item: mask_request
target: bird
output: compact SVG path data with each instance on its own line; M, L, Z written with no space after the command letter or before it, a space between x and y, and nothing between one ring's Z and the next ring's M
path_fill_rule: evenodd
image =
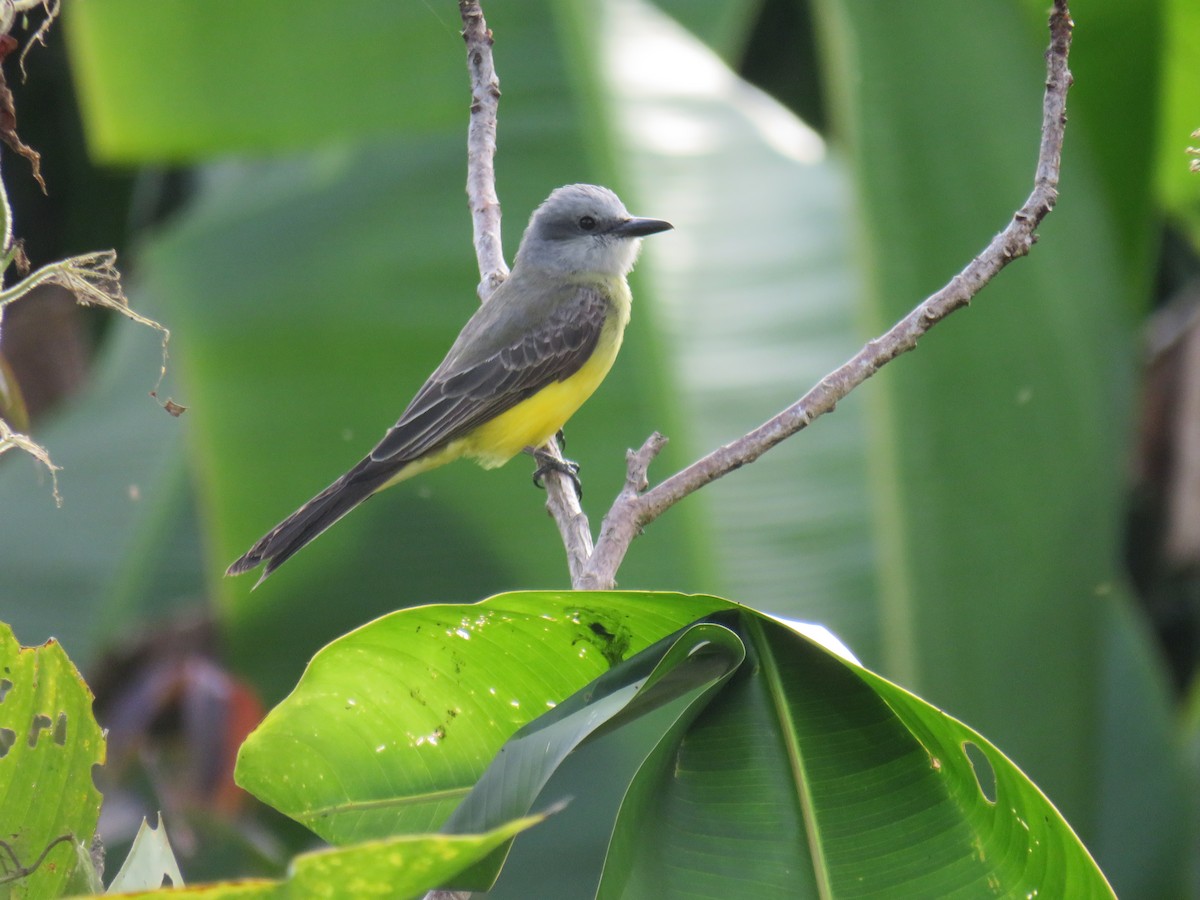
M226 570L231 577L264 566L256 587L283 563L369 497L404 480L460 458L470 458L486 469L498 467L523 451L533 453L541 465L536 476L555 466L537 453L593 393L612 368L630 318L632 298L626 278L635 264L642 238L674 228L668 221L632 216L615 193L598 185L572 184L557 188L532 213L508 276L468 320L444 358L414 396L397 421L365 458L268 532ZM578 467L568 462L565 469L574 477Z

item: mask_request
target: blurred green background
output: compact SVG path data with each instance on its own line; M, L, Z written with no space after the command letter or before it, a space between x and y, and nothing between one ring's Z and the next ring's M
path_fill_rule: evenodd
M254 539L360 458L398 414L474 308L476 275L464 191L467 88L457 4L364 1L331 14L324 5L130 0L73 0L15 98L24 138L44 152L51 197L33 195L21 159L4 170L33 260L118 245L132 302L173 329L167 393L190 409L175 421L144 397L157 373L157 335L127 323L77 316L50 297L6 318L4 357L56 365L63 388L34 406L34 432L61 466L62 510L33 462L10 452L0 463L0 615L27 645L56 635L88 676L119 697L133 684L187 692L187 677L126 672L135 635L161 648L181 621L213 624L200 649L266 705L279 700L320 645L386 611L420 602L469 602L506 589L568 586L562 547L522 459L494 473L456 464L373 499L251 593L252 578L224 580L224 567ZM979 729L1027 771L1072 823L1122 897L1195 896L1195 722L1190 686L1196 648L1196 560L1163 552L1163 519L1181 480L1145 464L1144 446L1192 418L1144 375L1143 335L1155 310L1178 307L1196 273L1200 175L1189 175L1185 149L1200 120L1191 87L1200 68L1200 13L1184 0L1079 0L1061 200L1030 257L1011 266L963 311L802 435L673 509L635 543L619 575L620 587L709 592L834 629L868 665ZM858 0L525 1L485 4L502 88L497 169L510 259L530 210L557 184L588 180L612 185L634 213L671 219L677 230L649 242L634 280L635 316L614 374L567 428L568 455L581 463L594 528L623 481L624 453L657 428L672 441L651 472L657 478L765 420L963 267L1006 222L1031 188L1040 119L1046 8L1030 0L881 4ZM239 871L197 837L193 854L218 870Z

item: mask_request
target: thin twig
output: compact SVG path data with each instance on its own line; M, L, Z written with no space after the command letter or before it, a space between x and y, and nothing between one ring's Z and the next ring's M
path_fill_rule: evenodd
M606 516L594 551L583 574L573 582L577 588L606 589L615 585L615 574L636 534L676 502L714 480L752 461L835 407L837 403L891 360L915 348L920 338L936 324L966 304L1009 262L1028 253L1036 239L1035 230L1056 203L1065 125L1066 96L1072 80L1068 67L1072 25L1067 0L1055 0L1050 22L1051 43L1047 55L1047 74L1040 147L1032 193L1004 230L991 241L985 250L938 292L930 296L883 335L867 343L854 357L826 376L800 400L743 437L712 452L645 493L622 492ZM630 461L630 482L644 478L642 448Z
M509 274L504 260L501 239L501 209L495 190L494 154L500 93L492 55L493 38L477 0L459 0L472 92L468 139L468 163L467 192L473 219L475 248L481 276L478 292L484 303ZM571 479L561 472L551 470L544 475L544 482L547 492L547 507L559 528L566 550L573 585L593 552L590 524L581 507ZM557 442L552 438L542 449L555 458L563 460Z

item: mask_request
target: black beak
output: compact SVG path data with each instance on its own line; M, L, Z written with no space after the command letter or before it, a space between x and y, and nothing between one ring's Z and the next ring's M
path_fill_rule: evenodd
M673 225L663 220L635 217L626 220L613 227L610 233L622 237L641 237L662 232L673 229Z

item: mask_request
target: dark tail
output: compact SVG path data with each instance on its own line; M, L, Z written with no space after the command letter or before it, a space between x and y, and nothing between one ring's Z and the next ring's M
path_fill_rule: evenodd
M227 569L226 575L230 576L245 573L265 562L265 568L255 587L293 555L369 497L395 475L400 467L393 465L382 465L368 457L300 508L265 535Z

